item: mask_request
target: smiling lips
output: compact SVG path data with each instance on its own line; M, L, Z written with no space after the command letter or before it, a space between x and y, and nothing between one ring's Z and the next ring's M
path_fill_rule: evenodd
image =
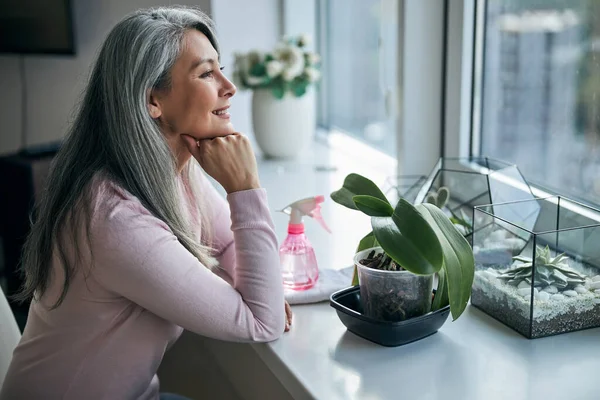
M230 115L228 111L229 107L228 105L227 107L226 107L212 111L212 113L220 118L225 119L229 119L230 117Z

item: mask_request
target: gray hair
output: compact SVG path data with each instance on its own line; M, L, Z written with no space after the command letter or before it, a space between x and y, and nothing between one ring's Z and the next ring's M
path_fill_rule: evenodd
M197 8L177 6L139 10L127 16L112 29L101 48L75 120L53 162L44 193L36 207L34 222L24 247L21 268L25 275L25 283L16 300L25 301L35 296L41 298L49 286L53 254L56 249L64 271L64 285L60 296L52 308L58 307L64 299L75 270L75 262L82 259L78 243L78 232L83 225L87 241L90 242L91 196L91 180L99 172L103 172L136 197L155 216L167 224L183 246L209 268L216 266L211 251L208 224L199 201L200 197L193 177L196 163L190 161L182 173L183 180L191 190L203 228L202 243L198 243L182 208L176 158L155 121L150 117L147 104L149 90L155 88L170 89L170 71L181 51L185 32L194 29L204 33L219 53L212 20ZM68 243L75 243L75 260L68 256Z

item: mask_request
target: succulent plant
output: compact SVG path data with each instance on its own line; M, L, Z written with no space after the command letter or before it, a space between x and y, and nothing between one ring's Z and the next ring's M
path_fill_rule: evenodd
M435 205L441 209L447 204L449 197L449 188L443 186L438 189L436 193L431 193L427 195L426 202Z
M548 246L544 248L537 246L537 252L535 260L535 265L536 269L534 286L538 287L554 285L558 290L571 289L578 285L584 285L586 275L581 274L569 267L567 262L568 258L563 252L555 257L551 257L550 250ZM497 278L503 280L508 284L516 286L523 281L531 285L532 281L533 265L533 261L530 257L516 256L513 259L522 263L503 272Z
M459 214L452 210L447 206L450 197L449 188L443 186L438 189L436 193L432 193L428 194L425 201L436 206L441 209L445 207L451 215L450 219L453 224L464 227L458 230L465 236L469 235L472 231L472 226L473 224L470 217L461 209L459 210Z

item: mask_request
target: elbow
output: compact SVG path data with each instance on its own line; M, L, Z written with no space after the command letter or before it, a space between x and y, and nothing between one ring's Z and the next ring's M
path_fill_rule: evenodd
M279 339L283 334L285 330L285 315L281 318L275 318L268 323L264 323L260 321L256 321L255 330L255 334L251 341L261 343L271 342Z

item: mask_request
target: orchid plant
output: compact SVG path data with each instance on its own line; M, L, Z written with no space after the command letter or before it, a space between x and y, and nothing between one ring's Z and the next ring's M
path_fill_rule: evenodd
M277 99L282 99L287 91L297 97L303 96L311 84L317 83L320 79L320 56L316 53L307 50L310 40L306 34L295 37L284 37L272 52L262 52L255 50L245 53L234 53L235 62L233 76L234 82L238 88L244 90L269 89Z
M474 276L475 264L472 248L447 215L434 204L426 202L422 204L413 205L401 197L394 207L379 188L370 180L358 174L352 173L347 176L341 188L331 193L331 199L342 206L359 211L371 217L372 230L359 243L356 252L373 247L381 247L387 256L399 266L416 275L425 275L438 274L438 285L432 306L434 311L449 305L453 319L457 319L464 311L469 300ZM357 284L356 266L352 285Z

